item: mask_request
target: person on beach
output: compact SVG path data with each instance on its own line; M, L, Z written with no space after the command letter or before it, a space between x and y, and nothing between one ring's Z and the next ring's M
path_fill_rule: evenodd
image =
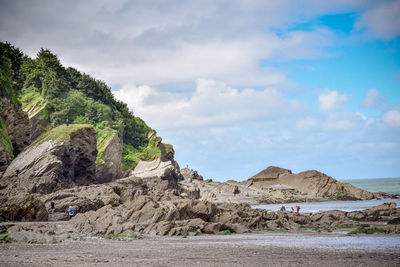
M294 212L294 208L292 206L291 208L292 212Z
M66 121L66 125L68 128L69 124L69 119L67 117Z
M301 206L296 206L297 213L299 213L300 207Z
M283 204L280 210L281 211L286 211L285 205L284 207Z
M67 209L67 213L69 214L70 220L74 215L74 210L72 206L69 206L68 211Z
M51 213L52 215L55 211L55 204L52 200L51 202Z

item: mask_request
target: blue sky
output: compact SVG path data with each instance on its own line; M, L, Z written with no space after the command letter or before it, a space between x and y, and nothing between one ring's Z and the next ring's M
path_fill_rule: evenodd
M165 141L174 145L178 164L197 169L204 177L222 181L229 179L244 180L270 165L277 165L298 172L310 169L317 169L339 179L383 177L400 177L400 0L371 1L365 0L343 1L145 1L141 2L124 0L108 1L40 1L33 7L29 1L1 1L0 35L1 41L9 41L33 57L41 47L52 49L66 66L73 66L111 85L116 98L126 101L135 114L143 118Z

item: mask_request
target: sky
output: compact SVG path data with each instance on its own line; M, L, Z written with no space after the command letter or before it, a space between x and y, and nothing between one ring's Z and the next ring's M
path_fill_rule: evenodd
M107 0L89 1L10 1L0 0L0 40L10 42L33 58L41 48L47 48L57 55L61 62L104 81L111 87L116 98L126 102L135 115L140 117L163 138L163 142L174 144L175 158L181 166L196 169L203 176L217 181L244 180L271 165L290 169L294 172L316 169L338 179L400 177L400 1L371 1L365 0L311 1L150 1Z

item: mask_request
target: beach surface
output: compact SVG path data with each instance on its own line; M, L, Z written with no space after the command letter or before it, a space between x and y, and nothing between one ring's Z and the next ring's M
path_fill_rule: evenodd
M346 236L344 232L320 233L302 231L304 232L270 232L224 235L205 235L182 237L144 237L140 239L113 240L96 237L89 237L79 240L68 239L60 243L54 244L36 244L18 243L0 244L0 266L93 266L196 266L400 266L400 235L368 235Z

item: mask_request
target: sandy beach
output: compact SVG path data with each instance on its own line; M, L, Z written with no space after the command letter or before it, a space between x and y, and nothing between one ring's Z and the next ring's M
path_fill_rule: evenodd
M274 233L259 233L224 235L205 235L182 237L144 237L140 239L112 240L95 237L90 237L80 240L73 240L69 239L57 244L37 244L13 243L0 245L0 266L42 266L46 265L55 266L90 266L94 265L107 266L113 265L118 266L396 266L400 265L400 235L363 235L348 237L342 232L325 233L305 232Z

